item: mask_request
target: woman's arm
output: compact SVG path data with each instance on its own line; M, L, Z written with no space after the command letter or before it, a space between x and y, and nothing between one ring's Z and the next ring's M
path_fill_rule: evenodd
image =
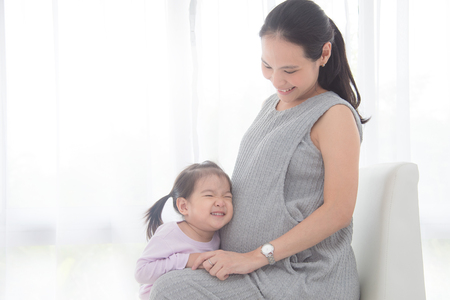
M347 106L337 105L332 107L320 118L311 131L311 138L313 142L320 151L323 157L325 174L324 183L324 204L298 225L281 237L273 241L275 249L274 255L276 260L282 259L309 248L315 245L339 230L348 226L351 221L356 201L358 182L360 138L353 114Z
M275 260L278 261L312 247L339 230L348 226L351 220L356 201L359 164L360 137L353 115L349 108L343 105L336 105L329 109L315 124L311 132L311 139L322 154L325 172L324 185L324 204L288 232L273 241L268 241L275 247L274 256ZM231 274L247 274L269 263L267 258L262 255L259 248L244 254L222 251L217 251L205 253L199 256L192 269L201 264L213 275L223 280ZM208 257L214 265L209 264Z

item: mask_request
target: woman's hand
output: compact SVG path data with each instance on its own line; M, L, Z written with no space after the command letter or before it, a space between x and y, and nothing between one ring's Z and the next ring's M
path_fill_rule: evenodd
M214 276L221 280L225 280L232 274L248 274L261 267L268 264L267 258L260 253L260 248L247 253L239 253L228 251L219 250L215 251L207 252L200 254L191 268L194 270L202 266L213 276Z

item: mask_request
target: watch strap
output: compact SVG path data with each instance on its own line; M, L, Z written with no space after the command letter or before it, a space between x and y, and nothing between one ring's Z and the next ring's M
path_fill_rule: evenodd
M268 260L270 265L276 264L274 263L276 262L273 255L273 254L270 254L266 256Z

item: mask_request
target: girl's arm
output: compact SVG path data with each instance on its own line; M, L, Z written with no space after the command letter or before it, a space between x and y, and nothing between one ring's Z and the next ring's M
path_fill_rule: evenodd
M195 261L197 260L201 253L191 253L189 256L188 262L187 263L185 267L188 268L192 268L192 265L193 267ZM202 266L198 266L201 268L202 268Z
M138 282L144 284L152 284L162 275L172 270L178 270L183 269L187 266L190 256L188 253L174 253L170 246L162 239L154 235L144 250L143 254L137 261L135 272L135 277ZM198 256L193 256L191 259Z
M274 259L278 261L312 247L341 229L346 227L350 224L356 201L359 164L360 137L353 115L349 108L343 105L332 106L317 122L311 132L311 138L313 142L321 152L323 158L325 171L324 186L324 204L288 232L273 241L269 241L274 247ZM201 254L192 268L194 269L201 264L212 275L224 280L231 274L247 274L269 263L267 258L261 254L260 247L246 254L218 250ZM209 264L208 257L214 265Z

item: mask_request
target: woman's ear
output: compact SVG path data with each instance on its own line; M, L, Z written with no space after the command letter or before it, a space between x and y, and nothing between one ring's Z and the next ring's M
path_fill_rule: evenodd
M331 55L332 45L330 42L326 42L328 43L325 43L322 49L322 55L320 59L321 61L320 65L325 66L328 61Z
M178 209L179 212L184 216L186 216L188 213L188 203L187 199L186 199L182 197L178 197L176 201L176 205Z

